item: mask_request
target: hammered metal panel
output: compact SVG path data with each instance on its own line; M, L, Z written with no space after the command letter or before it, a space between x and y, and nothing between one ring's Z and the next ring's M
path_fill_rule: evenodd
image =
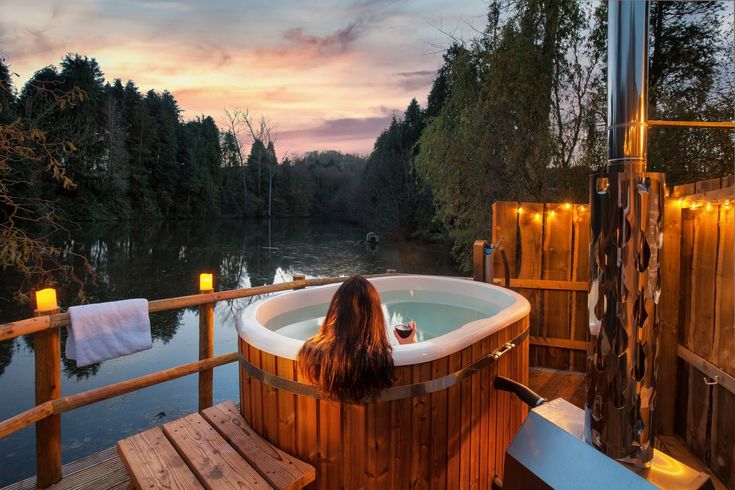
M664 200L664 174L636 172L621 172L592 175L590 204L591 218L589 320L586 388L586 414L585 439L611 458L646 465L653 457L655 393L659 334L657 305L660 287L659 255L662 242L662 223Z

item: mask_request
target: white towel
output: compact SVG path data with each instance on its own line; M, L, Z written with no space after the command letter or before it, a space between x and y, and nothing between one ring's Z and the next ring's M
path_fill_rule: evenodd
M130 299L120 301L70 307L68 311L71 319L66 346L66 358L77 360L77 366L81 367L152 348L152 342L147 299Z

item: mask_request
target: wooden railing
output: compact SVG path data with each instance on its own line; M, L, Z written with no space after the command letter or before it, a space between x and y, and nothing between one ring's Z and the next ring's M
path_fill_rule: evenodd
M199 360L171 368L68 396L62 396L60 390L60 370L61 362L60 327L70 325L69 314L52 311L36 317L0 325L0 342L24 335L34 334L36 406L0 422L0 439L35 423L36 429L37 486L43 489L61 480L61 431L60 414L91 404L195 373L199 373L198 397L200 410L211 406L213 395L213 368L237 361L237 352L214 356L214 308L215 302L256 296L294 289L343 282L344 277L309 279L294 274L294 280L290 282L243 289L216 292L204 291L194 295L149 301L149 313L198 306L200 315L199 325L200 331Z

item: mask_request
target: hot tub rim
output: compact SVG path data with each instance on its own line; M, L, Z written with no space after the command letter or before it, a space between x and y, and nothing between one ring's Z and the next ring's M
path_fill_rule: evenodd
M513 324L529 314L531 305L523 296L511 290L498 286L459 277L415 274L402 274L395 276L387 276L369 279L374 283L420 279L432 281L440 280L457 284L471 284L475 287L485 288L496 291L510 298L512 302L493 316L470 322L440 336L415 344L393 346L393 358L395 367L418 364L435 360L457 352L481 339ZM291 338L269 330L256 318L259 308L265 303L287 295L301 295L320 290L339 287L339 283L314 287L305 290L289 291L257 301L236 315L236 324L239 337L257 349L285 359L296 360L297 354L304 341ZM256 324L257 328L252 328L251 324Z

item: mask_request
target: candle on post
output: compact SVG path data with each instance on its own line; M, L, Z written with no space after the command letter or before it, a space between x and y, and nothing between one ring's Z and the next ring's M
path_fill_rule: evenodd
M58 310L57 300L56 293L55 289L51 288L47 288L37 291L36 292L36 314L42 313L43 314L52 314L48 313L54 310Z
M200 276L199 288L201 293L209 292L213 292L213 274L209 273L201 273Z
M61 362L60 341L60 331L58 327L52 327L34 334L35 366L35 397L36 405L40 405L46 402L60 397L60 366ZM36 450L37 484L39 488L48 487L61 480L61 422L60 415L52 415L36 423ZM60 312L57 301L55 289L47 288L36 292L36 305L35 316L52 315Z
M214 356L214 350L213 346L214 342L213 336L214 322L214 303L206 303L199 306L199 329L200 333L199 344L199 359L202 360L210 358ZM200 411L212 406L213 396L213 369L209 369L199 372L199 383L198 403ZM200 294L207 294L213 292L213 274L209 273L201 273L199 279L199 284Z

